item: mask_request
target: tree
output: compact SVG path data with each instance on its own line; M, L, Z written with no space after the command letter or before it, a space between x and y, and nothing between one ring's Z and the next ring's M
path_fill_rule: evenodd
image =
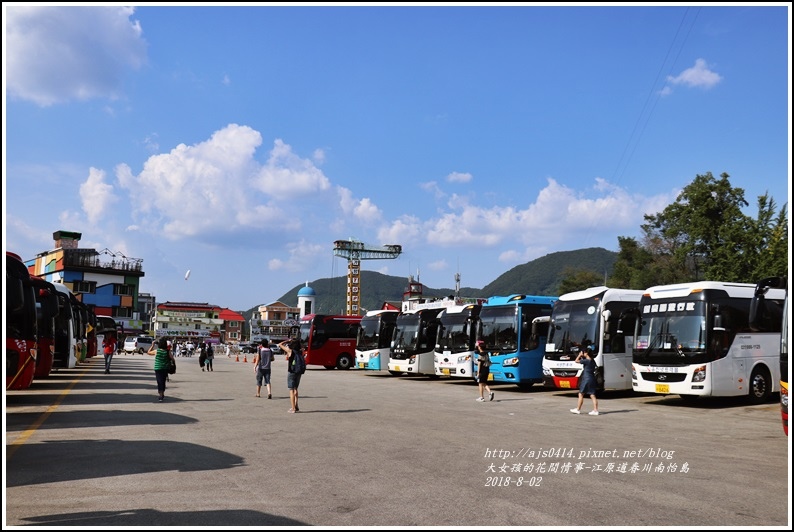
M759 196L757 220L745 215L741 210L749 205L744 198L744 189L731 187L728 173L721 174L719 181L709 173L696 177L679 195L674 203L655 215L644 215L646 223L641 226L644 235L641 247L632 239L619 237L620 251L615 267L615 281L631 287L639 287L705 280L754 283L763 277L781 274L788 271L787 245L788 241L786 205L775 215L775 201L766 195Z
M566 267L562 273L562 280L560 284L559 293L562 294L583 290L595 286L600 286L604 283L604 279L599 275L592 271L570 267Z

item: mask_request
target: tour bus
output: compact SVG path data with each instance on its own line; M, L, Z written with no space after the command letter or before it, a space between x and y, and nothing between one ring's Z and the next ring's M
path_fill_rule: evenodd
M78 355L79 322L77 300L68 288L61 283L53 283L57 293L59 310L55 320L55 346L53 358L53 369L68 368L76 367Z
M32 276L31 281L35 290L37 322L37 355L34 379L48 377L53 367L55 344L55 321L59 311L57 291L53 284L41 278Z
M320 365L328 369L348 369L354 366L357 334L362 317L355 315L331 315L309 314L301 318L299 326L299 334L307 365Z
M473 378L473 363L475 342L477 338L479 317L482 307L481 303L470 303L463 305L456 305L444 308L437 316L439 323L435 345L434 366L436 376L447 376L457 378Z
M766 402L770 394L778 390L780 378L780 345L783 305L786 299L784 290L771 289L766 292L764 310L754 330L750 327L749 309L756 290L754 284L707 281L656 286L646 290L640 302L640 318L636 324L632 371L632 383L634 391L661 394L677 394L687 401L702 396L747 396L752 403Z
M788 294L787 277L769 277L758 282L755 289L755 294L751 302L749 314L749 323L751 328L758 329L762 327L763 317L767 311L766 294L770 288L786 289L786 296L782 311L780 354L780 409L784 434L788 436L788 369L789 365L788 352L789 325L788 318Z
M634 325L636 321L637 309L644 290L613 289L603 285L561 295L555 303L551 316L543 364L544 386L560 389L578 390L583 365L574 362L580 350L592 345L595 352L597 385L600 390L632 390L631 362Z
M369 311L362 317L356 343L356 359L358 368L378 371L387 369L389 356L389 349L399 310L384 309Z
M543 383L543 360L549 322L557 297L514 294L507 296L493 296L483 305L479 321L479 338L485 342L484 348L490 355L491 363L488 380L496 382L512 383L526 390L534 384Z
M401 311L397 318L390 349L388 368L389 374L398 375L405 373L412 375L428 375L436 379L434 360L436 336L439 323L436 318L443 308L451 305L444 302L417 303L411 310Z
M37 315L35 291L29 272L19 256L6 251L6 277L5 340L6 390L28 389L33 381L36 367L37 349Z

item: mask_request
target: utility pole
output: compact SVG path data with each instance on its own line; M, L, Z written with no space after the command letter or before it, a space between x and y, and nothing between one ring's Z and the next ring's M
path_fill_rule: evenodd
M360 261L374 259L396 259L402 252L402 245L369 246L351 238L347 240L338 240L334 242L334 255L348 259L347 293L346 300L346 315L360 315L360 293Z

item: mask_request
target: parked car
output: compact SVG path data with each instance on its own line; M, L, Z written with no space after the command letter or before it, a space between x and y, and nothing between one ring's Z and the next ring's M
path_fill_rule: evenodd
M277 355L283 354L283 351L278 344L271 344L269 347L274 354Z
M127 353L144 353L149 350L152 345L155 341L154 337L146 336L130 336L125 339L124 346L124 351Z

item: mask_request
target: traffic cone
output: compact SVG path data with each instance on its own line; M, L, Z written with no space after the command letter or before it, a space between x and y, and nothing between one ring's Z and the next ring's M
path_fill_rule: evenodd
M247 363L247 356L244 352L244 358L243 362L246 363Z
M239 353L237 353L236 358L236 362L239 362Z

